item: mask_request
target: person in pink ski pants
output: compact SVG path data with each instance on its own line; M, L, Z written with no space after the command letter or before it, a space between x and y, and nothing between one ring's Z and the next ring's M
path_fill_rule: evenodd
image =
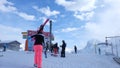
M35 45L34 48L35 55L34 56L34 64L38 65L36 66L40 68L42 67L42 47L43 49L42 45Z
M38 68L42 68L42 55L43 45L42 45L44 42L44 35L43 37L42 32L36 32L38 33L30 37L32 38L36 39L35 40L33 48L34 50L34 54L35 52L34 57L34 66Z

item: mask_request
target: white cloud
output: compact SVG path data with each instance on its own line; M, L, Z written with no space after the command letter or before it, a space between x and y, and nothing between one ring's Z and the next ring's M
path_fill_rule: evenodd
M87 18L87 20L94 15L93 14L93 13L88 14L90 13L85 13L86 11L89 12L93 12L93 10L97 7L95 6L96 0L74 0L70 1L64 0L57 0L55 1L58 5L62 5L61 6L65 7L66 10L75 12L74 15L75 17L81 20L85 20ZM78 13L79 11L81 14L80 16ZM89 17L87 17L87 16L88 16ZM85 17L86 17L86 18L85 19Z
M0 28L2 32L3 33L7 33L8 31L15 32L19 32L23 30L16 28L8 26L2 25L0 23Z
M89 20L93 17L94 13L93 11L89 12L84 13L84 12L81 14L80 14L77 12L75 12L74 16L79 19L82 20Z
M59 5L63 6L64 7L68 10L71 10L71 7L74 11L75 7L74 9L73 7L76 3L77 2L63 0L56 0L55 2ZM69 7L69 8L68 9L68 7ZM73 5L73 6L72 6L72 5Z
M55 16L59 14L60 14L60 12L55 10L51 11L49 7L48 6L45 8L38 8L37 6L33 6L33 8L42 13L49 17L50 16Z
M106 6L110 6L98 13L97 14L97 19L99 19L95 22L91 23L92 22L86 23L85 28L86 28L86 32L90 32L88 33L90 37L97 38L101 40L102 40L107 36L112 36L119 35L120 37L120 31L119 33L120 29L120 8L119 10L120 4L119 6L120 0L113 0L115 1L111 0L105 0L105 2L104 2Z
M1 30L0 35L0 40L4 40L2 41L7 40L17 40L22 43L24 43L24 40L22 38L22 34L21 33L23 30L19 28L12 27L3 25L0 24L0 32Z
M62 29L62 32L70 32L75 31L80 29L78 28L72 27L74 28L68 28Z
M10 2L9 2L6 0L0 0L0 11L5 12L12 12L17 10L16 7L13 6L14 4Z
M21 12L15 12L17 15L25 19L26 20L34 21L35 20L35 16L33 15L29 15L25 13Z
M13 3L9 2L6 0L0 0L0 6L2 4L6 4L13 5Z
M9 12L15 14L16 14L26 20L34 21L35 20L35 16L33 15L28 15L28 14L23 12L19 12L16 7L15 8L13 3L6 0L0 0L0 11L5 12Z

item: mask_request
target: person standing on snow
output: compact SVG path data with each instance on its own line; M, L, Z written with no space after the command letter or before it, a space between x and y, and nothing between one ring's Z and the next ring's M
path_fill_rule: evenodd
M53 47L54 55L57 56L58 52L58 43L55 43Z
M99 55L101 55L101 49L99 47L98 52L99 50Z
M47 58L47 52L49 44L48 45L49 42L47 40L45 48L45 53L44 51L45 55L45 58Z
M38 68L42 68L42 53L44 42L44 37L42 33L43 32L38 31L37 34L36 34L30 37L32 38L36 39L35 40L33 48L35 53L34 58L34 66Z
M64 40L62 40L62 44L61 48L62 46L61 57L65 57L65 52L66 44Z
M3 51L4 53L6 50L7 45L5 43L3 47L4 48Z
M77 52L77 48L75 44L74 49L76 54Z

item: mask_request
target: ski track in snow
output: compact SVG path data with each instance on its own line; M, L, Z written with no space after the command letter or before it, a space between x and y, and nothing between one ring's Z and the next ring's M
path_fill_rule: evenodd
M48 54L48 58L45 58L43 53L43 63L42 68L120 68L120 65L115 62L112 58L112 56L98 55L85 53L73 54L68 54L67 52L66 57L67 58L61 58L58 54L58 57L50 56L50 54ZM4 55L3 57L0 57L0 68L34 68L33 65L33 61L34 53L32 52L25 52L23 51L19 52L10 51L6 52L0 53Z

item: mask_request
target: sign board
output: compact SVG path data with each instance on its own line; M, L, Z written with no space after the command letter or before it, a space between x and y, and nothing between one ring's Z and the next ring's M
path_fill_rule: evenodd
M23 35L27 35L27 32L22 32Z
M33 49L34 42L35 40L31 38L31 36L36 34L38 32L33 30L28 30L27 34L28 46L28 50L30 51L34 50ZM48 41L50 41L50 32L43 32L43 34L45 37L45 43ZM54 36L52 35L51 34L51 39L54 40Z
M23 39L27 39L27 35L23 35Z
M23 40L24 39L27 39L27 32L22 32L23 37L22 35Z

